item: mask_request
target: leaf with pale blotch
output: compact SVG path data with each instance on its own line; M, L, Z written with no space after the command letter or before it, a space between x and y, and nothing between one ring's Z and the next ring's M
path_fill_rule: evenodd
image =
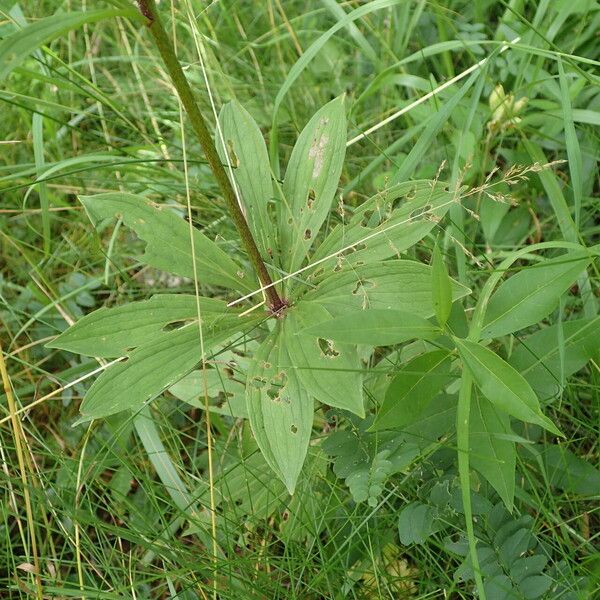
M219 115L219 121L221 132L216 134L216 145L222 161L227 167L231 166L235 182L241 198L248 224L264 257L270 248L275 250L274 228L268 216L268 204L273 198L273 187L268 155L264 139L258 126L248 111L234 100L224 105Z
M546 261L524 269L512 276L500 286L490 299L486 311L481 337L486 338L496 337L516 331L537 323L549 315L558 305L561 297L577 279L590 263L592 259L589 253L583 250L569 252L557 258Z
M403 428L419 421L426 408L436 395L451 381L450 370L451 359L450 354L447 350L436 350L416 357L403 366L391 382L386 391L384 400L371 427L373 431L385 429Z
M296 370L298 378L308 393L321 403L350 411L364 418L364 405L362 389L362 377L361 366L356 346L352 345L334 343L326 339L299 333L308 326L331 318L329 312L322 305L306 302L300 302L289 310L285 318L284 337L292 367Z
M282 266L288 271L294 271L299 267L313 243L331 208L340 177L345 155L347 129L343 96L328 103L316 113L302 131L293 149L286 171L282 189L283 197L279 202L279 229Z
M144 301L132 302L122 306L109 308L103 307L83 317L63 333L45 346L52 348L57 348L89 356L104 357L117 357L136 347L150 342L169 324L197 319L198 314L197 301L200 307L200 312L204 325L211 327L218 323L225 324L239 318L239 311L233 311L222 301L210 298L199 298L189 295L160 294Z
M322 322L304 329L302 333L349 344L366 344L376 346L394 345L412 339L434 339L442 333L439 328L420 316L405 312L391 309L374 309L368 308Z
M346 268L330 275L302 298L323 305L335 316L354 312L363 308L382 309L393 309L411 313L423 317L428 318L434 315L432 268L414 261L404 260L394 260L381 263ZM469 294L471 290L451 279L452 300L456 300Z
M257 351L254 362L248 372L246 388L246 400L249 419L254 436L267 463L285 484L289 492L293 493L306 456L312 428L314 407L312 399L301 384L295 369L288 369L290 360L284 340L283 323L279 322Z
M463 362L472 374L477 386L492 404L507 413L521 420L539 425L558 435L562 435L552 421L542 413L535 393L522 375L495 353L475 342L453 338Z
M511 433L509 416L495 407L481 395L475 393L471 405L469 428L469 443L471 464L492 486L500 496L508 509L512 511L514 499L515 485L516 454L515 443L509 437Z
M444 183L432 181L413 181L399 184L383 190L362 204L354 212L347 222L337 225L319 246L311 258L311 263L328 256L338 254L337 265L332 260L332 267L324 267L323 274L325 279L340 266L376 263L386 258L398 255L415 244L429 234L455 201L455 196Z
M174 213L172 207L156 204L142 197L124 193L106 193L93 196L84 196L80 197L93 224L96 225L103 220L120 215L127 226L133 229L140 238L147 242L145 253L142 258L145 263L159 269L193 279L197 276L201 284L211 284L234 289L243 292L253 291L256 286L256 279L246 272L230 258L229 254L195 228L192 230L195 253L196 267L195 272L190 240L190 231L188 223Z
M102 373L88 391L81 406L82 421L104 417L126 410L139 410L143 405L156 397L194 368L202 360L201 347L210 357L210 350L217 344L222 342L248 324L239 319L226 328L203 332L203 344L201 342L197 323L191 323L179 329L160 333L149 342L128 354L127 359L112 366Z

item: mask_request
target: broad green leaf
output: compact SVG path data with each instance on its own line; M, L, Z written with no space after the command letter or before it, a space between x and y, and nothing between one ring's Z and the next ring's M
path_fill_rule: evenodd
M217 133L216 145L223 164L232 167L234 178L241 196L245 213L249 226L255 237L257 244L265 256L269 249L274 250L276 246L274 238L274 228L268 216L268 204L273 198L273 187L267 150L261 131L249 112L235 100L224 105L219 115L222 137Z
M209 399L209 410L214 413L237 418L248 418L245 397L245 383L231 377L221 368L208 368L204 371L195 369L169 388L169 392L182 401L204 410L206 406L205 392Z
M84 196L80 198L93 224L96 225L105 219L120 215L126 225L132 228L140 238L147 242L145 253L143 257L144 262L156 268L193 279L195 275L190 239L190 232L188 223L174 213L172 207L158 205L142 197L124 193L105 193L93 196ZM230 258L228 254L194 227L193 235L196 263L196 274L201 284L211 284L247 292L255 290L256 281Z
M289 271L294 271L300 266L330 210L339 181L345 156L346 132L346 121L343 97L339 97L327 104L314 115L301 133L293 149L286 171L283 187L283 196L279 204L280 247L283 268Z
M452 308L453 297L452 290L452 281L449 276L443 257L437 245L434 248L432 263L433 303L437 320L440 327L444 327L450 315Z
M556 397L562 388L563 380L580 370L592 358L600 351L600 316L593 319L581 319L562 323L546 328L520 340L520 343L510 356L509 363L522 374L542 400Z
M596 496L600 494L600 471L594 466L562 446L556 445L547 445L536 448L541 451L541 457L546 470L547 477L550 484L566 491L584 496Z
M132 302L119 307L109 308L104 307L85 316L46 346L65 350L89 356L104 357L116 357L122 355L133 348L149 342L169 324L189 320L197 319L196 297L192 295L161 294L144 301ZM239 318L239 313L228 308L224 301L208 298L199 298L200 312L204 325L213 325L217 322Z
M546 317L558 304L562 295L575 281L591 262L591 256L586 251L574 251L527 268L512 276L500 286L490 299L486 312L481 337L488 338L501 336L524 328L537 323Z
M140 18L139 12L133 8L89 10L84 12L69 12L56 14L39 20L9 35L0 42L0 81L4 80L13 70L25 61L34 50L72 30L80 27L85 24L91 24L106 19L122 16L133 18Z
M288 352L284 342L283 326L280 321L260 347L255 356L255 360L248 373L246 388L247 409L252 430L259 447L267 463L285 484L289 492L293 493L306 456L312 428L314 408L313 401L301 384L295 369L285 369L290 363Z
M435 520L435 513L433 507L417 502L413 502L403 508L399 515L398 524L398 528L400 543L405 546L413 544L424 544L428 537L436 531Z
M338 224L319 246L311 258L313 262L335 254L339 256L325 269L336 272L340 267L378 262L386 258L398 255L425 237L436 225L455 202L457 196L448 190L447 185L439 182L422 180L402 183L390 187L381 191L358 207L346 223Z
M433 398L451 381L450 372L450 353L445 350L436 350L416 357L406 364L402 368L394 378L387 389L384 400L377 414L371 430L376 430L406 427L418 421Z
M470 414L469 433L470 463L487 480L500 496L508 509L512 511L514 499L516 458L515 442L505 437L511 434L509 415L496 409L490 402L476 393L473 397Z
M405 260L394 260L376 264L351 267L330 275L313 290L306 294L303 298L323 305L335 316L366 308L395 309L428 318L434 315L432 275L432 268L417 262ZM471 290L452 280L452 294L454 300L469 294Z
M198 324L193 322L181 328L161 333L146 344L129 353L127 359L112 366L101 374L88 391L81 406L82 421L104 417L125 410L137 411L147 402L155 398L191 370L201 361L201 345ZM243 324L241 318L238 322L228 328L204 331L203 342L205 352L209 355L212 347L235 333Z
M373 309L367 308L308 327L302 333L349 344L364 344L379 346L391 345L401 343L410 339L434 339L441 334L441 330L422 317L402 311L389 309Z
M331 319L331 315L324 307L314 303L300 302L286 312L284 328L284 338L291 362L291 368L296 370L297 376L305 390L319 402L350 411L361 417L365 416L362 388L362 370L356 346L336 343L310 335L298 333L313 324Z
M453 338L465 365L472 374L477 386L492 404L507 413L521 420L539 425L558 435L562 435L553 423L541 411L538 400L534 392L523 376L496 354L490 350L472 341Z

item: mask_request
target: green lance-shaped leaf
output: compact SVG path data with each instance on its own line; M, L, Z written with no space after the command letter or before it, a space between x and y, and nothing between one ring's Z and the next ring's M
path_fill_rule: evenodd
M46 346L94 357L117 357L136 347L150 342L169 324L197 319L197 298L192 295L161 294L144 301L132 302L122 306L110 308L104 307L85 316ZM199 298L200 312L204 325L212 326L217 322L224 324L226 320L231 321L239 318L239 313L228 308L224 301L208 298Z
M525 377L541 400L551 399L559 394L567 378L579 370L600 351L600 316L592 319L578 319L557 324L546 328L520 340L519 344L510 356L509 363Z
M586 251L572 251L561 256L527 268L514 275L502 284L492 296L487 307L481 337L485 338L498 337L524 328L537 323L546 317L558 305L561 295L572 285L591 262L591 256Z
M444 327L450 315L452 308L452 281L449 276L443 257L437 245L434 248L432 264L433 303L437 320L441 328Z
M508 510L512 510L514 500L516 457L515 443L509 438L511 434L509 415L496 408L493 404L480 395L475 393L471 405L469 428L469 437L470 459L471 465L488 481L501 497Z
M535 393L522 375L495 353L475 342L453 338L463 362L472 374L476 385L490 402L503 411L521 420L539 425L558 435L562 435L555 425L542 413Z
M265 257L269 249L275 250L274 228L270 222L268 214L268 203L273 199L273 187L267 149L260 130L250 113L235 100L224 105L219 115L219 121L222 137L217 131L216 138L216 145L222 161L227 167L231 166L237 188L240 193L246 219L260 249Z
M256 280L230 258L228 254L197 229L193 229L193 236L196 264L195 274L191 246L189 224L174 213L172 207L158 205L142 197L124 193L106 193L93 196L84 196L80 198L94 226L108 218L120 215L126 225L132 228L140 238L147 242L145 253L142 258L145 263L156 268L194 279L196 274L201 283L222 286L244 292L253 291L256 285Z
M344 161L347 129L343 96L339 97L327 104L316 113L302 131L294 147L287 167L283 184L283 196L279 204L279 224L280 242L283 268L289 271L294 271L299 267L313 243L321 226L329 213L339 181Z
M436 225L456 201L455 193L450 192L447 186L440 182L421 180L397 184L381 191L358 207L347 222L337 225L318 247L311 259L312 262L340 252L338 261L332 261L332 266L326 269L339 269L339 266L375 263L392 256L396 256L411 247L426 236Z
M127 8L91 10L83 12L60 13L39 20L9 35L0 42L0 81L4 80L13 70L23 63L34 50L72 30L80 27L85 24L90 24L105 19L121 16L132 18L140 18L140 14L134 7Z
M312 427L314 408L312 399L301 384L295 369L288 369L290 359L284 342L283 323L279 322L275 329L263 343L256 353L254 362L249 370L246 388L246 401L250 424L259 447L267 463L285 484L289 492L293 493L307 453Z
M285 318L284 337L291 362L301 383L309 394L320 402L355 413L364 418L364 408L361 366L356 346L331 342L327 339L299 333L311 324L328 320L331 316L323 306L307 302L300 302L289 310Z
M129 353L127 359L109 368L96 380L87 393L81 406L82 421L103 417L126 410L138 410L147 402L153 399L188 373L201 359L201 345L198 324L194 322L179 329L163 332L146 344ZM228 338L243 326L242 318L229 327L203 331L203 344L205 353L209 353L212 347Z
M432 272L432 268L414 261L402 260L394 260L381 263L350 267L329 275L313 290L306 294L303 298L323 305L335 316L356 311L363 308L394 309L428 318L434 315ZM459 283L451 280L453 301L469 294L470 290Z
M439 336L441 332L439 328L422 317L406 312L389 309L364 309L314 325L303 330L303 333L348 344L367 344L375 346L381 346L397 344L412 339L433 339Z
M450 370L450 353L445 350L436 350L416 357L403 366L391 382L386 392L384 400L370 429L374 431L384 429L403 428L417 422L435 396L451 381Z

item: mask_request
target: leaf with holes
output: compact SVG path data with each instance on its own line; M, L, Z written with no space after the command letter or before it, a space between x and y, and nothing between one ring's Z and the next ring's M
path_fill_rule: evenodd
M337 225L316 250L311 259L313 263L328 256L338 254L338 262L340 266L378 263L386 258L398 255L415 244L426 236L444 216L456 199L456 195L448 190L447 185L433 181L413 181L399 184L383 190L359 206L346 223Z
M57 348L89 356L102 357L117 357L138 346L151 342L168 325L197 319L197 299L191 295L160 294L146 300L111 308L104 307L85 316L46 346L52 348ZM224 326L239 318L239 312L230 310L223 301L210 298L199 298L198 301L204 325L211 327L219 323Z
M381 346L398 344L411 339L434 339L441 334L440 329L422 317L402 311L389 309L372 309L368 308L313 325L302 331L306 334L350 344L366 344L376 346Z
M156 397L194 368L201 360L201 345L198 324L193 322L178 329L160 333L147 343L129 353L126 360L112 366L101 374L88 391L81 406L82 422L103 417L126 410L139 410L143 405ZM204 329L203 334L203 347L208 356L213 347L244 327L249 323L239 319L224 328Z
M225 251L195 228L192 230L195 253L196 269L195 273L190 241L190 229L188 223L174 212L172 207L156 204L142 197L124 193L105 193L92 196L83 196L79 198L84 205L90 219L95 226L103 220L120 215L126 225L133 229L140 238L147 242L145 253L142 258L145 263L159 269L193 279L196 275L201 283L221 286L244 292L252 291L256 285L256 279L235 263Z
M491 350L471 341L453 338L463 362L472 374L477 386L489 401L503 411L521 420L539 425L558 435L562 435L552 421L541 412L536 395L522 375Z
M240 193L247 221L260 249L265 256L269 249L275 249L274 230L268 215L268 203L273 199L273 187L266 146L259 128L250 113L234 100L224 105L219 115L219 121L221 132L216 134L216 147L224 164L232 167L233 177Z
M491 403L479 394L474 394L471 409L469 428L469 438L470 460L472 465L492 486L496 490L508 509L512 511L514 499L515 485L516 454L515 443L509 437L511 433L509 415L496 409Z
M302 298L323 305L335 316L355 312L361 309L393 309L411 313L426 318L434 315L432 272L431 267L414 261L404 260L394 260L381 263L346 268L327 277L317 287ZM459 283L451 280L452 299L456 300L469 294L470 290Z
M347 129L343 96L335 99L317 111L302 131L293 149L286 171L282 188L283 196L279 203L279 223L280 247L283 268L288 271L294 271L299 267L313 243L330 210L339 181L345 156L346 136Z
M247 409L252 430L259 447L267 463L285 484L289 492L293 493L306 456L312 428L314 407L313 400L302 386L295 369L290 369L290 360L285 343L284 322L279 321L274 329L262 344L255 355L255 360L249 370L246 387L246 397Z
M300 302L289 310L285 318L285 342L293 368L296 369L299 380L308 393L320 402L328 405L347 410L363 417L365 413L362 389L362 377L361 366L356 346L334 343L329 340L299 333L308 326L331 318L329 312L320 305L308 302Z
M431 401L452 379L450 372L451 357L449 352L445 350L436 350L416 357L404 365L389 385L383 402L372 425L371 430L402 428L417 422Z
M592 259L589 253L583 250L565 253L561 256L524 269L504 282L491 297L486 312L481 337L486 338L498 337L524 328L537 323L546 317L558 304L562 295L577 279L590 263Z

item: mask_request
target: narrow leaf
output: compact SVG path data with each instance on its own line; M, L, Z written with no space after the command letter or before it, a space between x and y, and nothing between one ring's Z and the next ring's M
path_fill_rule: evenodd
M340 342L354 344L367 344L375 346L391 345L401 343L410 339L433 339L441 334L438 328L422 317L409 313L397 310L375 309L366 309L332 319L304 329L303 333Z
M300 135L294 147L287 167L283 184L283 197L279 205L280 241L283 268L289 271L294 271L300 266L330 210L339 181L345 156L346 130L346 121L343 97L339 97L327 104L314 115Z
M553 423L541 412L538 400L534 392L523 376L496 354L490 350L474 342L453 338L463 362L472 374L477 386L490 402L505 412L524 421L537 424L558 435L562 435Z
M196 274L194 270L188 223L174 213L171 207L158 205L142 197L124 193L105 193L93 196L84 196L80 198L93 224L96 225L105 219L120 215L126 225L132 228L140 238L147 242L146 250L143 259L145 263L156 268L193 279L196 275L202 284L213 284L246 292L254 290L256 284L254 279L232 260L227 253L194 227L193 235L196 263Z
M497 337L516 331L537 323L546 317L556 308L562 295L575 281L591 262L591 256L584 251L574 251L525 269L512 276L500 286L490 299L486 312L481 338Z
M68 32L85 24L90 24L105 19L121 16L126 16L132 18L139 18L141 14L133 8L121 8L119 9L110 9L90 10L83 12L62 12L37 21L13 33L0 41L0 81L4 80L15 68L22 64L33 51Z
M450 315L452 308L452 281L449 276L447 269L440 251L437 245L434 248L432 265L433 295L433 303L437 320L440 327L444 327Z

